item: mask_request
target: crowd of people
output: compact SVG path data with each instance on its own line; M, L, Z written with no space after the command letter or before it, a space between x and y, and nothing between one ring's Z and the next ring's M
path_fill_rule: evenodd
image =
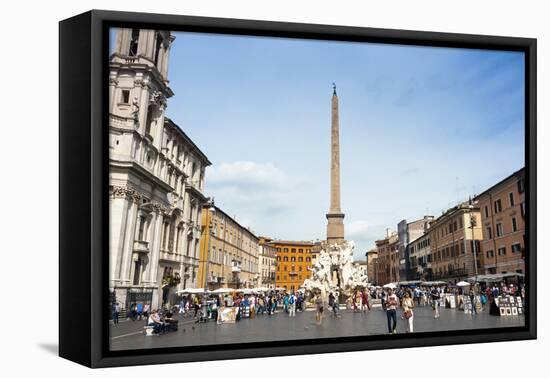
M282 310L290 316L295 316L296 312L305 310L305 298L302 292L297 292L285 293L278 291L271 291L266 293L249 294L245 294L237 292L232 294L228 293L224 295L205 295L191 294L182 297L178 307L178 312L182 314L188 314L192 313L193 318L199 319L202 316L211 319L216 317L217 311L220 307L236 307L245 310L249 317L253 317L257 315L273 315L280 306Z
M238 292L217 295L209 294L189 294L181 297L180 303L170 309L151 310L148 304L131 304L127 317L132 320L147 319L147 326L153 326L155 334L160 334L171 328L177 328L177 320L172 317L178 313L186 317L192 317L197 322L204 322L218 318L218 308L236 307L239 311L236 320L240 320L242 317L269 316L281 311L291 317L295 317L297 311L305 311L308 304L314 306L316 313L316 324L321 325L325 309L337 318L341 317L340 310L341 295L337 292L330 292L326 301L319 293L314 293L309 298L302 292L284 292L272 290L268 292L246 294ZM451 295L470 297L472 315L476 315L478 306L483 306L501 295L521 296L525 306L525 287L501 283L492 285L477 285L463 287L451 286L440 286L422 287L418 286L389 288L375 287L356 289L344 304L354 312L366 312L371 309L371 301L376 299L386 313L388 334L397 333L398 309L401 309L399 316L405 323L406 332L410 333L414 332L414 308L422 306L431 306L434 320L440 317L439 307L446 304L441 301ZM113 321L115 325L119 323L120 307L119 302L113 305Z

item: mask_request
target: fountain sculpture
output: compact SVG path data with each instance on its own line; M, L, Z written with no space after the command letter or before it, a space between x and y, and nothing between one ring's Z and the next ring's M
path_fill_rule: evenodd
M320 293L323 298L326 298L330 292L338 293L344 298L349 298L355 289L367 287L368 281L367 275L358 268L353 262L353 251L355 246L353 241L345 241L338 244L328 244L324 245L320 252L318 261L311 267L312 275L310 279L305 280L303 287L310 294L316 292Z

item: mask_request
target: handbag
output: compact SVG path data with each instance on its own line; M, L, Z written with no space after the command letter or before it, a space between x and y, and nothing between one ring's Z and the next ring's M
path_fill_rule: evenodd
M403 314L404 318L409 319L413 315L411 310L407 310L406 312L405 310Z

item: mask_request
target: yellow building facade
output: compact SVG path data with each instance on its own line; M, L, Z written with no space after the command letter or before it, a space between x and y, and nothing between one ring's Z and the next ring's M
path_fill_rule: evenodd
M217 206L203 207L201 223L200 257L197 287L205 287L210 290L221 288L250 288L258 286L260 277L259 272L259 238L251 231L240 224Z

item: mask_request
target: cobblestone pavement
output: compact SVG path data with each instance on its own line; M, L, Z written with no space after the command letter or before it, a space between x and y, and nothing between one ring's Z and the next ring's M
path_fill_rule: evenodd
M207 323L195 324L193 319L180 316L178 331L164 334L160 336L145 336L143 329L145 321L122 320L117 326L110 324L111 344L112 350L119 350L216 344L222 344L299 339L371 335L387 333L387 322L385 312L380 309L373 309L366 313L356 313L343 309L339 318L326 313L320 326L315 324L315 311L298 312L293 319L281 311L271 316L263 315L250 319L244 319L234 324L216 324L215 320ZM414 312L414 332L437 332L455 330L524 326L524 316L497 317L489 315L488 310L474 316L454 309L440 308L440 318L434 319L431 307L417 307ZM401 319L402 312L398 309L397 320L397 333L406 332L405 320Z

